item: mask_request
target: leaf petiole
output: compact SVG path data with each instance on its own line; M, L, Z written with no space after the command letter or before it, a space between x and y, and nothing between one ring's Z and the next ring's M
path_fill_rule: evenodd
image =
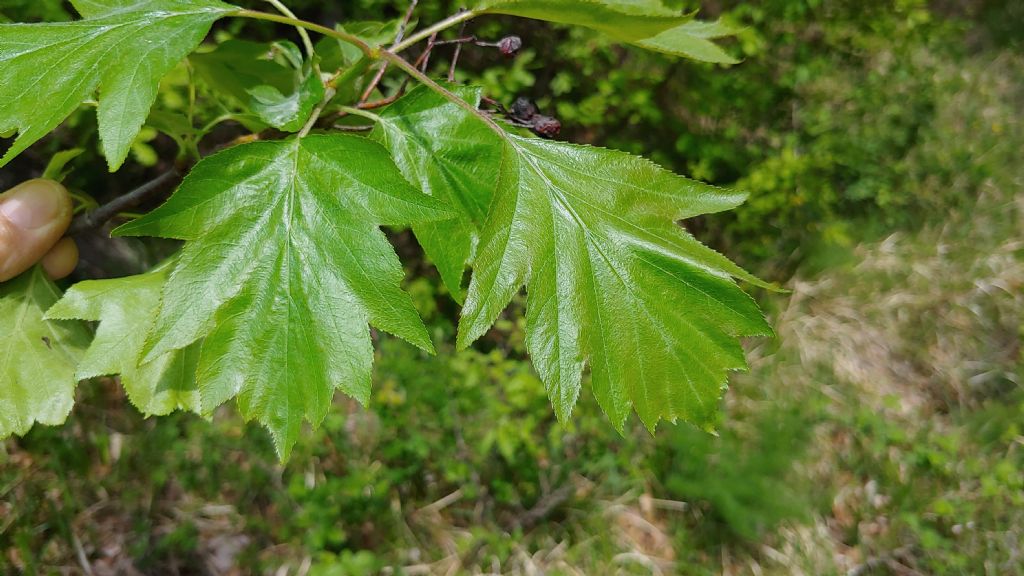
M311 40L307 32L303 27L297 26L297 31L302 41L308 57L312 61L315 55L315 51ZM285 16L294 19L298 19L296 15L286 6L279 0L265 0Z
M397 66L418 81L479 118L498 134L504 136L505 132L491 117L460 98L421 72L396 53L440 31L473 18L478 14L472 11L461 12L437 23L432 26L413 35L395 46L391 50L372 47L356 36L343 31L337 30L295 18L245 9L231 12L232 16L275 22L303 28L344 41L357 47L370 59L383 59ZM312 126L312 122L299 134L304 135ZM318 116L319 111L315 112L313 118Z
M347 106L343 106L339 108L339 110L346 113L361 116L369 119L375 122L381 122L381 117L373 113L366 110L354 107Z
M261 20L279 23L301 28L319 33L319 34L332 37L352 45L364 53L370 59L380 59L379 50L373 48L357 36L296 18L246 9L242 9L228 14L231 16Z
M455 14L429 27L410 36L406 39L392 47L391 52L398 53L427 38L446 29L476 17L479 13L469 10Z
M382 51L380 56L390 61L418 81L457 105L478 117L503 138L506 133L490 116L451 92L422 72L403 58L390 51Z

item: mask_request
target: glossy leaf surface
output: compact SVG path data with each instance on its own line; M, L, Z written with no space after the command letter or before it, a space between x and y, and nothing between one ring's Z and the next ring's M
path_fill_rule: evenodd
M664 7L660 2L649 0L565 0L556 2L540 0L483 0L476 5L475 12L502 14L588 27L602 32L621 41L630 42L651 37L688 21L693 17Z
M143 0L114 2L110 0L84 0L75 4L87 19L72 22L0 25L0 68L5 72L0 87L0 133L17 130L20 134L0 161L1 166L55 128L83 102L99 91L97 112L102 146L111 170L117 169L123 162L156 97L160 79L203 40L213 22L235 8L216 0Z
M728 371L746 367L737 337L771 332L756 305L732 280L736 277L761 287L765 284L697 241L675 222L683 218L730 209L745 197L675 175L646 160L620 152L529 137L491 128L474 115L431 94L412 92L384 116L379 129L408 175L463 214L459 220L433 224L453 237L469 232L479 238L472 261L473 273L459 328L459 345L464 348L487 331L522 285L527 287L527 345L559 417L567 420L580 392L585 364L590 363L592 388L602 407L619 430L632 408L652 430L659 419L683 419L705 427L711 426ZM447 256L453 274L461 269L466 252L435 244L428 230L420 242ZM476 159L468 175L448 165L466 156ZM463 196L475 199L478 206L457 200ZM476 207L487 206L482 220ZM427 147L428 134L436 143Z
M60 296L58 289L45 275L40 267L36 267L10 281L0 284L0 322L5 328L0 334L0 439L13 434L24 435L35 422L51 425L62 424L72 408L76 382L75 367L89 340L88 330L80 322L57 322L44 320L44 313Z
M735 64L739 62L711 40L736 34L737 30L721 22L692 21L670 29L650 38L643 39L633 42L636 46L650 50L707 62L725 64Z
M404 275L396 254L379 227L449 217L443 204L408 185L382 146L365 138L346 135L315 135L304 138L246 144L229 149L200 161L169 201L149 215L119 228L117 234L158 236L188 240L163 292L163 303L143 358L146 362L205 337L197 369L203 413L236 396L241 413L269 427L281 456L286 458L305 418L316 426L325 415L336 387L364 404L369 399L372 352L368 323L430 351L433 347L408 294L399 288Z
M579 394L584 364L590 359L592 388L601 406L619 430L632 407L651 431L660 419L681 419L705 427L711 426L728 371L745 368L743 351L735 337L771 332L755 304L731 279L737 277L759 285L764 284L692 237L676 221L737 206L744 197L674 175L643 159L615 151L506 134L505 155L497 169L498 191L483 229L459 333L459 344L464 347L484 333L523 284L527 286L527 346L559 417L566 420Z
M169 273L168 267L164 266L148 273L124 278L81 282L72 287L47 313L47 319L100 321L95 337L77 367L76 378L80 380L118 374L131 402L146 415L164 415L176 410L199 411L199 395L195 377L199 348L198 344L168 352L147 363L141 362L146 336L158 313L162 289Z
M455 209L456 217L442 221L416 224L413 229L427 256L433 261L450 292L461 302L464 298L463 274L475 248L478 237L477 231L484 222L496 181L493 169L501 162L501 143L483 123L443 97L424 87L419 87L385 110L372 135L389 149L399 167L409 180L418 184L424 192L441 200ZM480 88L459 88L455 93L475 106L479 104L481 93Z

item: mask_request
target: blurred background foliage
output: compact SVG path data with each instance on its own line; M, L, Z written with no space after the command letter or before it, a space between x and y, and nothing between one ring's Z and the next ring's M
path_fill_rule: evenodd
M452 347L457 310L409 234L396 229L391 236L409 270L409 287L440 348L435 358L382 335L378 340L374 398L367 411L341 397L322 428L307 434L286 466L278 464L265 433L226 408L210 422L188 415L146 420L130 407L115 380L82 384L71 420L0 444L0 572L122 574L614 574L1024 574L1024 351L1024 195L1024 35L1024 4L1013 0L714 0L670 3L742 28L725 48L743 62L731 67L697 64L616 46L587 31L506 18L482 18L467 30L489 40L518 33L526 49L513 61L486 50L467 50L457 75L505 103L526 95L564 123L562 138L641 153L680 173L749 192L749 202L733 212L686 223L700 237L792 293L760 296L779 338L749 342L752 371L733 377L718 436L665 424L653 438L635 424L620 438L585 393L571 423L558 425L524 351L521 303L473 350L457 354ZM131 166L111 177L98 157L93 111L85 110L0 173L0 187L40 174L53 153L76 147L86 151L70 162L69 186L102 202L169 167L179 150L158 114L136 142ZM78 277L120 276L151 264L174 246L96 237L79 238L84 256ZM300 16L322 22L393 19L405 8L388 0L290 1ZM0 0L0 18L25 21L70 19L68 6L55 0ZM188 68L183 66L165 80L156 111L179 114L187 105ZM255 23L226 23L213 38L294 39L292 31ZM432 23L457 9L454 2L421 5L419 22ZM201 85L198 114L209 121L223 112ZM245 132L238 124L225 123L210 138L224 144ZM434 57L434 73L446 71L448 51Z

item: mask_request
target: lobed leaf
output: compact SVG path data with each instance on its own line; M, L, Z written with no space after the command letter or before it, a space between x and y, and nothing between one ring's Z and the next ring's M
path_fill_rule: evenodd
M74 285L46 314L46 319L100 321L95 337L78 364L75 378L79 380L118 374L131 402L146 415L165 415L178 409L199 412L199 395L195 377L199 350L199 344L166 353L149 362L142 362L142 352L146 336L159 310L161 294L169 273L169 266L165 265L145 274L115 279L81 282Z
M592 388L602 408L620 431L632 408L652 431L660 419L682 419L704 427L711 427L728 371L746 367L738 337L772 332L755 304L733 281L735 277L759 286L767 285L696 240L675 222L681 219L731 209L745 197L675 175L646 160L620 152L494 131L462 108L441 105L439 96L413 92L381 122L381 131L397 157L416 157L425 134L440 136L407 172L438 197L488 199L484 219L460 201L450 204L463 213L459 220L444 223L452 234L469 229L478 238L471 279L459 328L458 343L463 349L488 330L522 285L527 287L527 346L560 420L567 420L579 395L585 364L590 363ZM474 158L466 178L449 166L461 158ZM466 251L446 252L452 272L467 262L456 257ZM472 157L474 147L484 154Z
M590 358L592 388L602 408L620 431L631 407L652 432L659 419L682 419L706 428L712 425L727 371L745 368L743 351L735 337L771 333L756 305L732 280L732 276L764 285L722 256L701 244L675 223L680 219L729 209L741 203L744 197L676 176L642 159L620 152L508 135L496 196L483 231L459 331L459 345L464 347L484 333L523 284L527 286L527 346L560 419L568 418L579 394L584 363Z
M0 86L0 133L17 130L20 134L0 161L0 167L55 128L81 104L99 90L98 113L100 139L111 171L116 170L123 162L156 97L160 79L203 40L213 22L236 8L216 0L76 0L76 6L86 19L70 22L30 24L0 24L0 67L5 73Z
M234 396L244 417L258 420L271 431L280 455L287 458L304 418L317 426L326 415L335 387L365 404L369 400L372 352L368 323L432 352L432 344L408 294L401 290L402 267L379 225L412 223L451 216L441 203L409 186L382 146L365 138L336 134L239 145L199 162L168 202L142 218L116 229L115 234L160 236L188 241L163 291L163 303L143 356L144 363L205 338L197 367L201 412L207 413Z
M80 322L52 322L44 319L44 312L61 296L58 290L38 265L14 279L0 284L0 322L8 328L0 335L0 439L12 434L25 435L35 422L51 425L63 424L74 403L75 367L90 339L87 329Z
M472 257L478 238L477 230L483 225L494 190L495 179L492 169L501 159L501 145L486 126L454 104L425 87L416 88L383 112L371 136L388 148L398 166L410 181L418 184L424 192L455 208L456 216L447 220L414 224L413 230L426 254L435 265L449 290L460 304L464 299L465 293L462 281L466 264ZM475 106L479 104L482 92L480 88L455 88L455 93Z

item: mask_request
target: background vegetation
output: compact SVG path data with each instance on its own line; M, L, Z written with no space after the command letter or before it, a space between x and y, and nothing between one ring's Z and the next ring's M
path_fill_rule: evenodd
M306 434L287 465L279 465L266 434L225 409L210 423L188 414L147 421L129 406L115 382L86 383L69 423L0 443L0 573L183 574L634 574L1024 574L1024 235L1024 60L1020 2L949 0L725 0L703 2L703 14L745 27L727 49L744 62L733 67L705 66L613 46L584 31L492 17L469 30L487 39L518 33L527 47L514 62L485 51L468 51L459 75L505 103L526 94L564 122L563 138L642 153L681 173L750 191L750 201L735 212L687 224L706 240L792 293L762 296L779 338L750 342L751 372L733 378L718 437L666 424L652 439L637 423L619 438L588 394L568 426L558 426L524 352L521 314L513 312L473 350L461 354L443 346L435 358L381 335L372 405L367 411L341 398L322 429ZM93 114L87 109L0 174L0 187L39 174L56 151L82 147L67 184L102 201L163 170L175 157L174 141L148 128L134 145L132 164L112 178L98 157ZM455 309L413 240L398 229L392 239L420 277L409 286L439 342L454 342ZM95 237L80 237L84 255L79 278L132 273L174 246ZM329 2L291 1L304 18L323 21L393 18L402 7L383 0ZM0 0L0 16L20 21L71 17L59 1ZM185 67L166 80L158 106L166 111L184 106ZM232 22L215 33L269 38L289 31ZM456 8L441 1L423 7L424 21ZM243 131L228 123L213 138L226 143Z

